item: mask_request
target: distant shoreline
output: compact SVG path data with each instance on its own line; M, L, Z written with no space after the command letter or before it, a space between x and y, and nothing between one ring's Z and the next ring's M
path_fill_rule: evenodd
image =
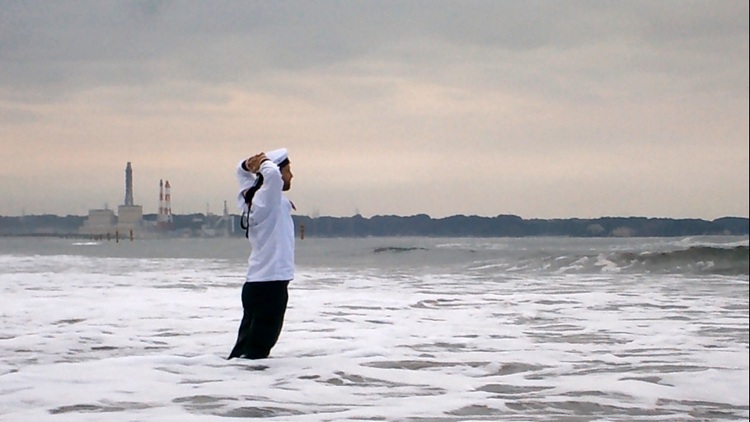
M433 218L425 214L410 216L375 216L368 218L357 215L350 217L323 217L293 216L294 221L299 237L377 237L400 236L435 237L676 237L712 235L747 236L750 231L750 219L743 217L725 217L713 220L634 217L605 217L590 219L526 219L513 215L499 215L495 217L488 217L457 215L443 218ZM246 232L239 226L239 215L207 215L201 214L173 215L168 230L163 227L157 228L155 214L143 215L142 225L135 232L135 237L243 237ZM81 238L93 238L92 234L82 234L80 230L87 218L82 216L69 216L41 215L37 216L9 217L0 216L0 236L47 236ZM131 236L129 232L111 227L95 236L126 239Z

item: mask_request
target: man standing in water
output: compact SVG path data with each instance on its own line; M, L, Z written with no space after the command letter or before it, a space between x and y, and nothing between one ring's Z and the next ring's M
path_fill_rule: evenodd
M238 205L243 211L241 222L251 246L246 277L242 292L243 317L239 329L237 341L228 358L264 359L268 357L281 332L288 300L288 285L294 276L294 226L291 213L295 206L281 192L290 190L292 175L287 149L279 149L265 153L259 153L239 163L237 173L240 189L238 196Z

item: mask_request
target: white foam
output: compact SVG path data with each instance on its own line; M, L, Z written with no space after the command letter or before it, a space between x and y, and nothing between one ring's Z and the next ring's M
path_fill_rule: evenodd
M638 419L639 411L656 410L667 421L699 406L739 418L748 418L748 347L730 334L748 331L747 285L714 276L709 290L697 279L605 273L595 276L563 275L500 277L365 269L355 274L349 270L301 268L290 286L290 300L284 332L270 359L260 361L224 360L234 342L241 311L240 296L242 267L220 260L131 259L64 256L0 257L13 270L0 273L3 330L0 334L0 417L3 421L52 420L135 420L208 421L239 417L259 417L287 421L368 419L403 420L409 418L471 420L504 419L547 420L551 415L586 416L586 404L605 407L604 419Z

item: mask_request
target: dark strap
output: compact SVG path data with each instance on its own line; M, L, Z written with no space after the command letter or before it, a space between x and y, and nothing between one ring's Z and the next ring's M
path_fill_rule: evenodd
M249 210L253 200L255 193L259 190L263 183L264 179L262 173L257 173L258 180L256 184L245 192L244 195L245 202L247 206L248 211L244 211L241 217L240 224L241 228L245 230L245 238L249 237Z

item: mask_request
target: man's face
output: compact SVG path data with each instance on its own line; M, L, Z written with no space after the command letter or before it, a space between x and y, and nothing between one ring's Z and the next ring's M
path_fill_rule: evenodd
M290 190L291 186L291 181L293 177L293 175L291 169L291 164L289 164L281 168L281 175L283 183L282 191L286 191Z

